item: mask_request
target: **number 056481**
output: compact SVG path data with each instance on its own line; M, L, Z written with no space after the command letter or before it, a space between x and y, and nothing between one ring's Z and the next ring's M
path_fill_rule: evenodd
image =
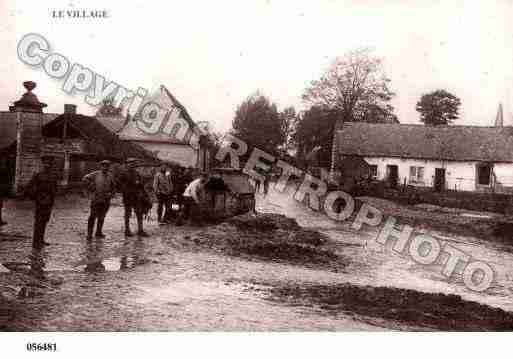
M56 343L27 343L26 347L27 351L56 351L57 349Z

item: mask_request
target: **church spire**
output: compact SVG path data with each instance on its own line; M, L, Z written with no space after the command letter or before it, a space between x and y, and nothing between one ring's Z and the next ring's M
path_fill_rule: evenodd
M499 105L495 121L495 127L503 127L503 110L502 103L499 103Z

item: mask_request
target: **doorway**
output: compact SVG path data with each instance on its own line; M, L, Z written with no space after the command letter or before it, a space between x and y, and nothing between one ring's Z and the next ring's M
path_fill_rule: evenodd
M445 169L443 168L436 168L435 171L434 188L436 192L440 192L444 190L445 188Z
M387 165L387 180L391 188L396 188L398 183L398 166L396 165Z

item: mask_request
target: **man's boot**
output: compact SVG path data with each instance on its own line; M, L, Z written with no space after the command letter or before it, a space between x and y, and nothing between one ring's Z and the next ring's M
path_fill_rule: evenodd
M94 217L89 217L87 227L87 235L86 239L91 241L93 233L94 225L95 220Z
M105 236L102 231L103 226L104 222L104 218L98 218L97 223L97 225L95 237L98 238L105 238Z
M45 228L46 224L41 222L36 219L36 223L34 224L33 241L33 248L37 249L41 249L42 247L46 245L50 245L51 244L45 241L44 240L44 236Z
M143 220L142 215L137 215L138 232L138 236L143 237L149 237L149 236L143 229Z

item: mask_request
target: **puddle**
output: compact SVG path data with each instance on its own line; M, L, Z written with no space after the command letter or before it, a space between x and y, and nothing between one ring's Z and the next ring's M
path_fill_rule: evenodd
M133 268L139 265L150 263L150 261L144 258L128 257L112 257L110 258L105 258L102 262L105 267L106 271L116 271L128 269Z
M113 272L120 271L133 268L139 265L142 265L151 262L149 260L141 258L129 257L111 257L105 258L92 259L85 262L83 261L69 269L75 271L98 272Z

